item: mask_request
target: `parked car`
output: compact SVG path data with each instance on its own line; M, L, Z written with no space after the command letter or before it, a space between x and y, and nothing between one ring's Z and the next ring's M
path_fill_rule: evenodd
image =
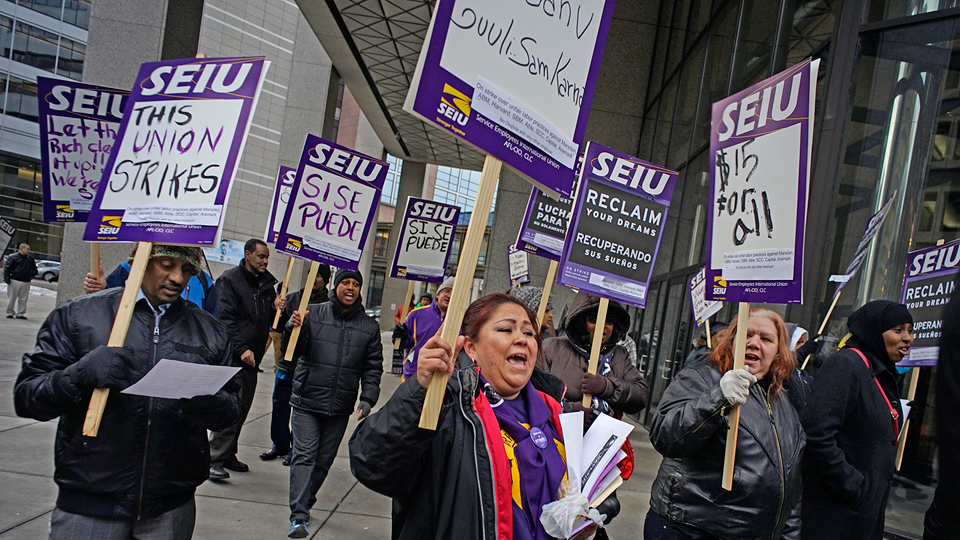
M365 309L366 315L372 318L379 324L379 319L381 312L381 306L376 306Z
M41 260L36 262L38 270L38 277L48 282L58 281L60 271L61 263L56 261Z

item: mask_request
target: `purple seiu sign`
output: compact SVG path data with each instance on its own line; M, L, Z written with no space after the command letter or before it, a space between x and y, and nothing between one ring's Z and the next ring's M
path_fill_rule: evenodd
M143 63L124 111L116 142L105 169L84 234L85 241L145 241L176 244L211 246L217 242L234 175L241 156L268 63L261 57L249 58L197 58Z
M17 228L4 218L0 217L0 255L5 254L5 253L17 231Z
M508 260L510 285L513 287L530 282L529 267L529 256L527 252L520 249L514 244L510 244L507 252Z
M38 77L37 82L42 179L43 220L49 222L86 222L107 162L115 142L129 91L81 83L76 81Z
M517 2L513 0L438 0L404 108L425 121L459 137L495 157L547 192L571 196L577 148L583 137L615 0L578 0L573 4Z
M901 299L913 316L914 341L907 356L899 363L897 367L920 367L935 366L938 362L943 314L950 300L955 287L955 279L960 270L960 240L955 240L948 243L908 253L904 284Z
M284 215L277 241L278 251L342 268L356 270L374 217L389 167L387 163L308 133L298 168L289 204Z
M572 198L562 197L558 200L552 198L534 186L520 230L519 240L517 244L518 248L545 258L559 261L563 248L564 241L566 237L573 206Z
M645 306L649 284L668 211L679 173L591 142L587 146L569 230L560 261L559 283L614 300L641 307Z
M409 197L406 204L400 235L390 274L394 278L437 283L442 283L456 230L460 212L460 207L417 198Z
M722 301L784 303L802 302L803 248L813 124L816 76L819 60L808 60L713 104L710 152L710 208L708 212L706 257L707 299Z
M274 246L277 242L280 230L280 226L290 200L296 176L297 169L285 166L280 166L272 204L272 210L268 220L268 227L266 233L266 242Z
M706 301L706 277L705 269L701 268L689 281L689 289L693 311L694 320L697 328L703 325L704 321L722 309L722 302Z

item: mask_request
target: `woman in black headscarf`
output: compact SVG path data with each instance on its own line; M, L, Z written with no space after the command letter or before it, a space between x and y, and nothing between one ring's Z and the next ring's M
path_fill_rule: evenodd
M908 352L913 339L912 316L903 304L880 300L870 302L852 313L848 319L849 336L844 347L829 357L819 369L801 420L807 436L807 444L804 456L802 512L802 540L852 539L881 540L884 527L884 514L893 474L897 439L902 422L902 412L898 391L899 377L895 366Z

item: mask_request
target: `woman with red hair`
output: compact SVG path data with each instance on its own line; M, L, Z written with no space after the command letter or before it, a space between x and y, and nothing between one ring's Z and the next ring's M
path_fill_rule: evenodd
M681 370L663 394L650 431L651 442L664 458L651 492L650 509L645 522L644 535L646 540L679 538L758 540L799 539L801 486L800 461L805 439L797 413L785 395L782 383L797 369L784 323L777 313L763 309L751 310L746 333L745 369L733 369L734 344L737 328L736 321L718 334L718 340L709 360ZM741 404L733 489L727 492L721 486L730 410L734 404Z

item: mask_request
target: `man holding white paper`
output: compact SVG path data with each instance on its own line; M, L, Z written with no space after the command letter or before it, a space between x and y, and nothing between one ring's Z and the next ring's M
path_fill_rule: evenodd
M179 296L191 276L200 270L200 249L157 244L153 248L134 307L124 347L106 347L123 289L115 288L76 298L54 309L40 329L35 350L24 355L22 369L14 388L16 414L44 421L59 417L55 454L55 480L59 487L58 501L51 517L50 539L89 538L127 539L144 537L181 540L192 538L196 512L194 489L208 477L209 457L206 429L221 429L239 419L239 381L235 377L216 393L177 400L148 397L120 392L139 380L162 359L221 366L231 366L230 337L223 323ZM91 395L95 388L111 389L97 437L85 437L81 432Z

